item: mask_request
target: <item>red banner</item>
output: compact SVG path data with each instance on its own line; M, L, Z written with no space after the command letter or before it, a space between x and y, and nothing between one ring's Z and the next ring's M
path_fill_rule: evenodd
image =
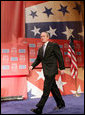
M2 1L1 4L1 78L1 97L16 96L23 96L23 98L27 98L27 83L26 76L24 75L28 74L28 62L27 64L28 56L27 58L28 54L27 47L22 45L20 47L20 42L25 36L25 25L24 16L25 18L24 12L25 8L24 6L24 2L22 1ZM19 41L19 45L18 43ZM11 78L8 78L9 77Z

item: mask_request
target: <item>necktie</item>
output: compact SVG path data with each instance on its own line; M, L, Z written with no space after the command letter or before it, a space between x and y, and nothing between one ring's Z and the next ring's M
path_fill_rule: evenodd
M43 46L43 56L44 58L45 50L45 43Z

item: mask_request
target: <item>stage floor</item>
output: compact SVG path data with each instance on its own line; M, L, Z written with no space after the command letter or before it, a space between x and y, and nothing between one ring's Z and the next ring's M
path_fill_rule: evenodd
M49 97L45 105L43 110L43 114L84 114L84 93L82 93L80 97L76 97L72 95L69 95L63 96L63 98L66 104L66 107L63 109L57 110L59 111L53 110L56 105L55 101L54 101L53 97ZM27 100L15 101L13 101L1 102L1 114L35 114L29 110L33 109L31 108L36 108L36 106L35 106L38 102L40 100L39 98L37 99L30 99L28 98Z

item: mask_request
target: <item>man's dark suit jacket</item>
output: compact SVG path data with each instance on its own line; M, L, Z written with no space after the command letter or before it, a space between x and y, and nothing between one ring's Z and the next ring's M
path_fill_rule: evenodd
M33 64L32 65L34 70L35 66L37 66L41 61L43 70L45 76L54 76L52 75L58 74L58 65L57 60L59 62L59 66L60 70L61 70L65 69L64 64L62 53L61 53L59 45L57 43L49 42L48 43L45 51L44 58L43 55L43 46L40 48L39 48L37 57Z

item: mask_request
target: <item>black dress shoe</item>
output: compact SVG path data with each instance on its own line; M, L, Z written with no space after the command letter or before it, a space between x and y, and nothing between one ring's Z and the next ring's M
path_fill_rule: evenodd
M57 106L53 109L55 110L58 110L64 108L66 106L64 105L59 105L61 106Z
M31 111L37 114L42 114L42 110L38 108L36 109L31 109Z

